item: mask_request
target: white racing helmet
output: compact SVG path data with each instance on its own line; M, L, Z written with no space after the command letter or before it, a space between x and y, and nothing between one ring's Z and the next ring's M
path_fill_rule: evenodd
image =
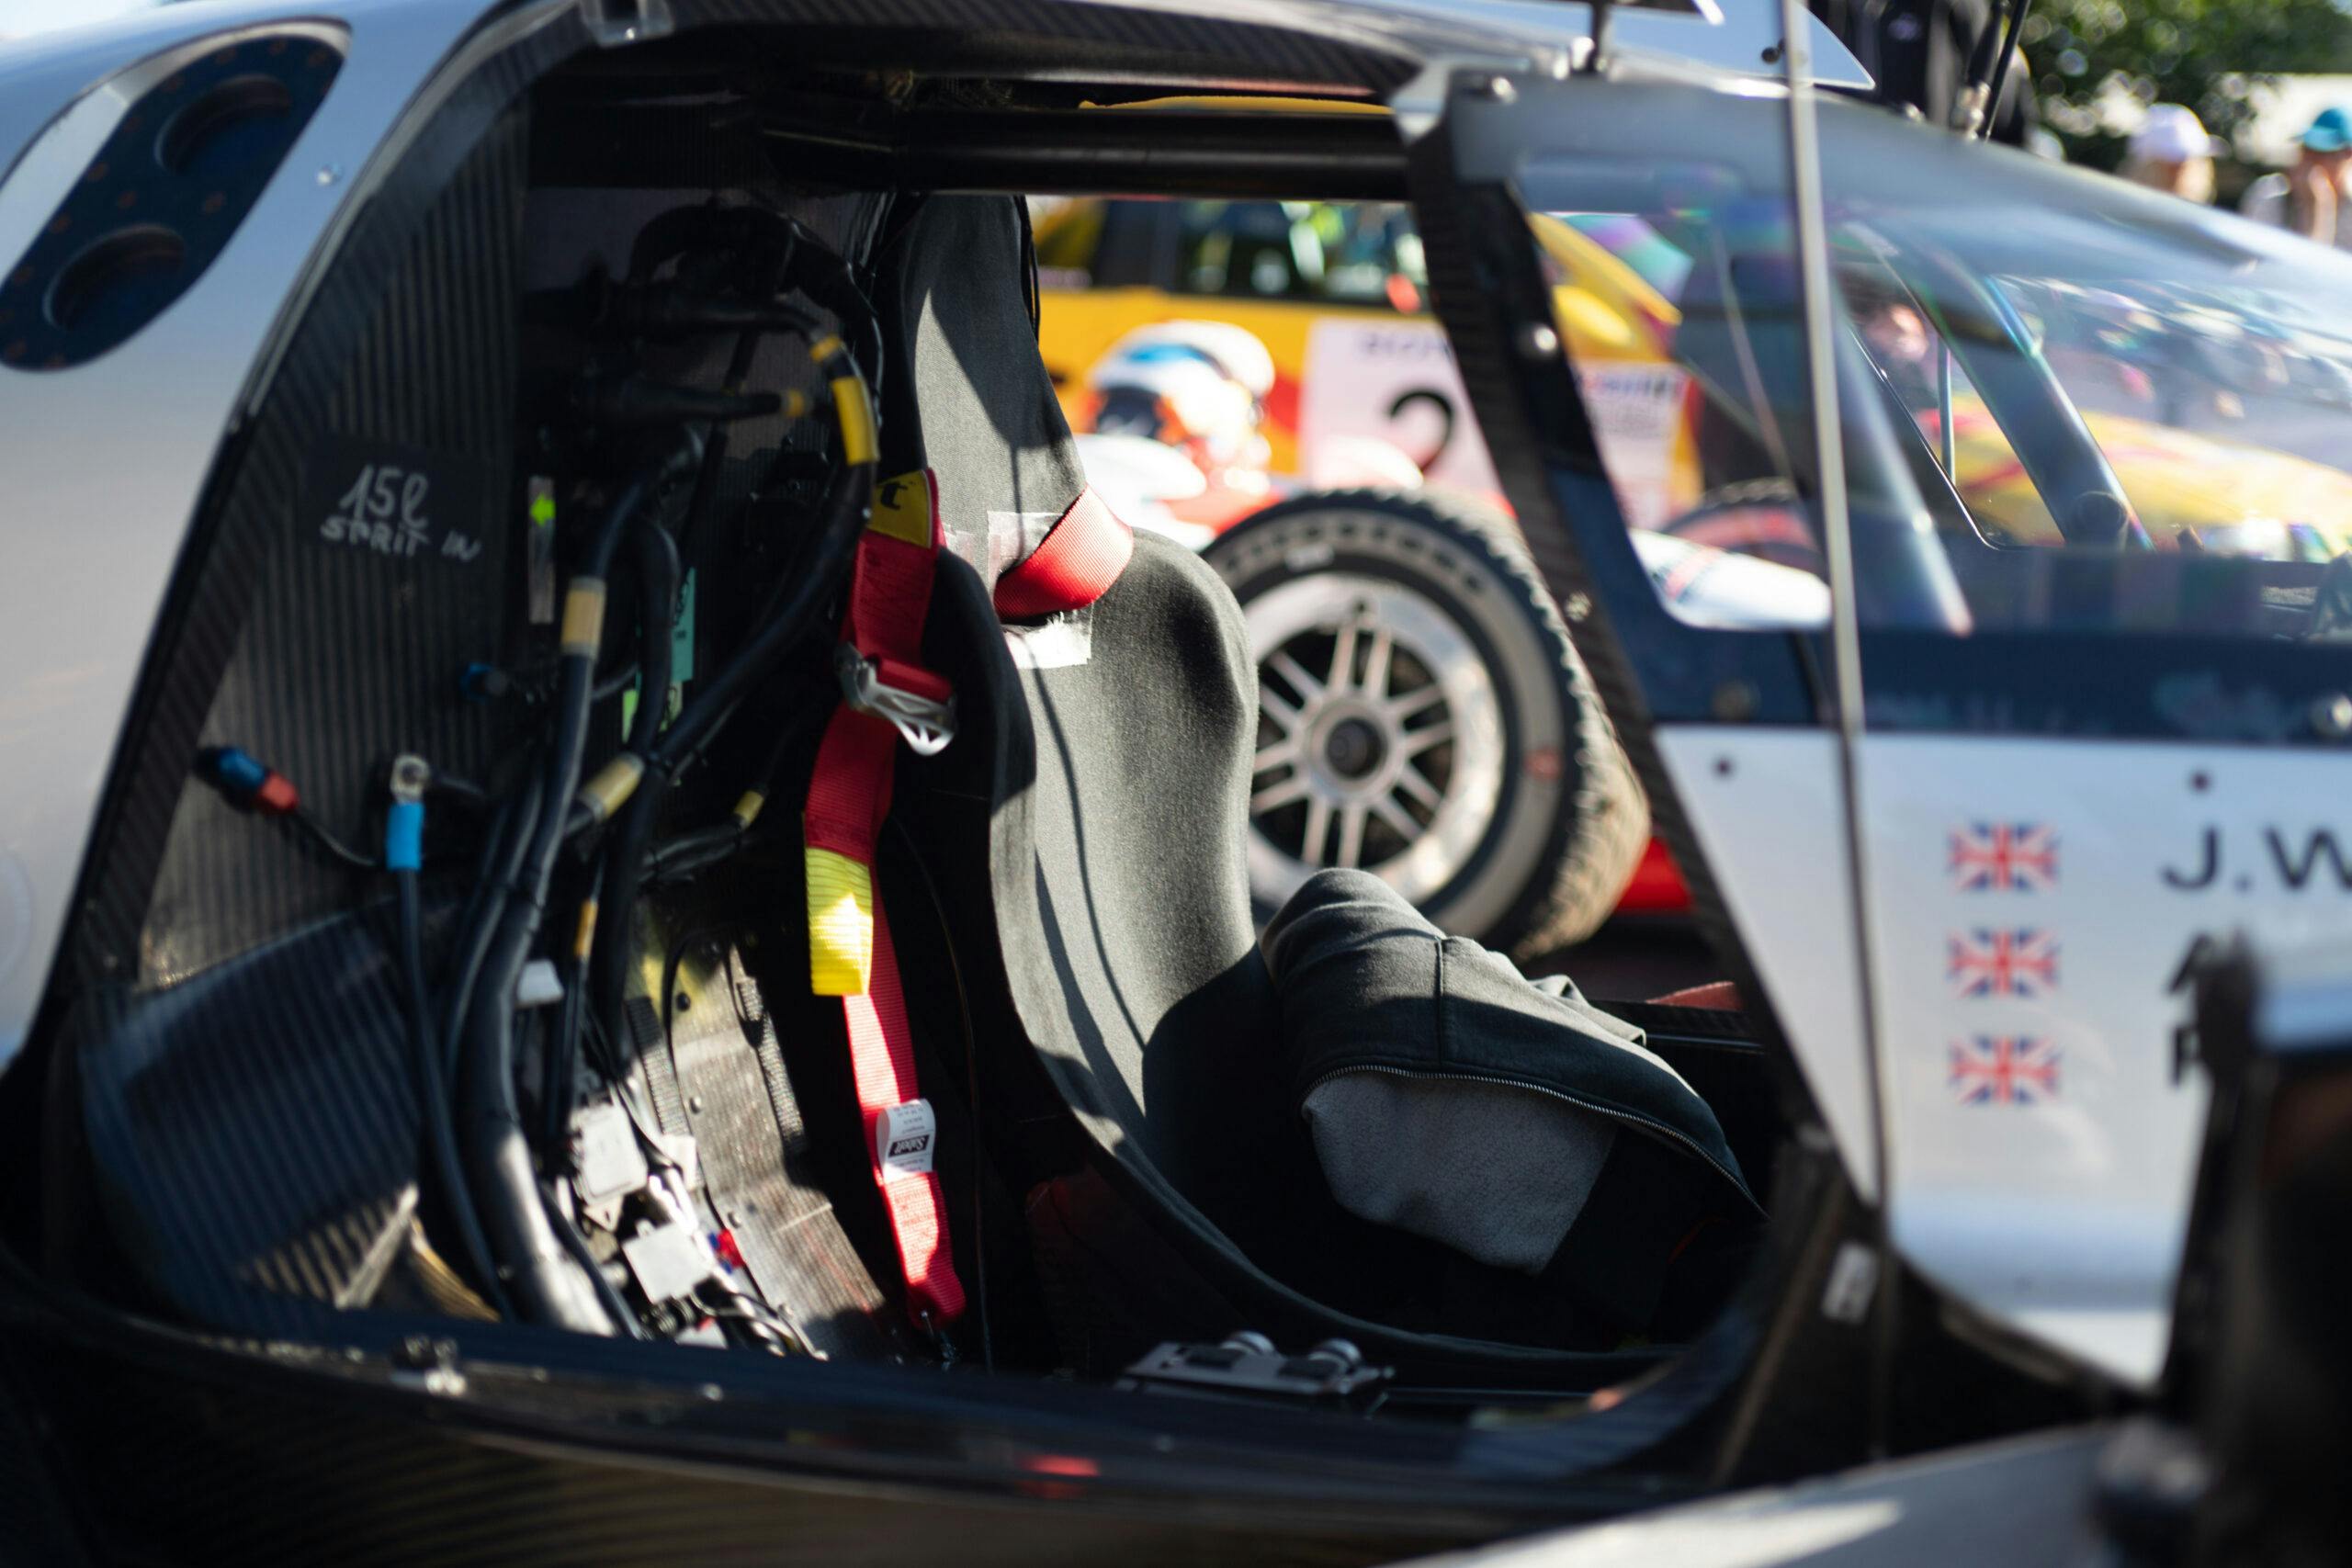
M1181 320L1139 328L1121 337L1088 374L1088 386L1098 396L1095 429L1101 433L1141 435L1173 444L1198 442L1208 459L1220 465L1260 461L1263 399L1273 386L1275 372L1271 355L1253 333L1227 323Z

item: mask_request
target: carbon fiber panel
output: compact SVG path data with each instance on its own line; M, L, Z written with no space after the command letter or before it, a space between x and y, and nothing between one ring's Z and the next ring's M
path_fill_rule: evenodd
M786 1069L775 1030L755 982L741 974L730 950L725 965L699 978L692 992L695 1005L676 1019L670 1046L708 1200L733 1235L758 1290L819 1352L865 1361L898 1356L886 1325L897 1309L885 1298L848 1239L815 1170L809 1136Z

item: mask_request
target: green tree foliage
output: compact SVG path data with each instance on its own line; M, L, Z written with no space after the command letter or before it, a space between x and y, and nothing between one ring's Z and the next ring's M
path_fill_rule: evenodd
M2146 103L2173 102L2190 106L2214 134L2230 139L2254 114L2251 93L2276 73L2352 72L2352 11L2337 0L2041 0L2028 21L2021 39L2046 121L2066 144L2070 158L2109 168L2120 162L2124 141L2102 122L2100 106L2118 87Z

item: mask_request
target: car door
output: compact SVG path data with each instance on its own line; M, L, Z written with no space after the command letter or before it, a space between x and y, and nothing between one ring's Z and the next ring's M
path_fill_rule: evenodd
M1654 811L1756 1008L1767 1010L1852 1182L1883 1221L1883 1257L1982 1316L2131 1383L2152 1381L2162 1362L2203 1094L2176 1049L2177 971L2199 941L2238 928L2305 941L2352 937L2352 825L2342 817L2352 670L2326 605L2349 568L2299 558L2342 518L2298 517L2274 550L2218 514L2204 549L2158 549L2133 510L2125 453L2100 444L2110 416L2166 423L2168 406L2223 411L2245 387L2220 354L2172 372L2142 408L2043 354L2079 301L2119 295L2152 318L2213 321L2208 342L2282 344L2261 422L2235 421L2233 440L2308 457L2344 436L2343 340L2324 302L2352 292L2352 271L2332 255L2291 254L2231 220L2055 171L1854 105L1822 104L1824 202L1809 214L1792 206L1787 101L1632 80L1487 85L1463 81L1414 165L1433 283L1532 551L1563 601L1586 611L1578 637L1651 787ZM1687 411L1711 505L1760 539L1789 534L1815 554L1681 555L1626 514L1524 225L1599 215L1647 221L1690 260L1671 354L1698 392ZM1989 400L2040 401L2048 419L2002 422L2055 526L2038 541L1977 525L1962 498L1924 491L1902 404L1831 262L1875 256L1926 290L1944 335L1972 344L1971 379ZM1781 623L1704 624L1682 595L1729 561L1798 572ZM1828 311L1807 311L1809 266Z

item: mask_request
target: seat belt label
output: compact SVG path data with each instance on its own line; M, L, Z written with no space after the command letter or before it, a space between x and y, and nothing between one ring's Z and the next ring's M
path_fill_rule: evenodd
M885 1180L928 1175L933 1170L936 1137L936 1117L927 1100L918 1100L883 1109L876 1116L874 1130L876 1160Z

